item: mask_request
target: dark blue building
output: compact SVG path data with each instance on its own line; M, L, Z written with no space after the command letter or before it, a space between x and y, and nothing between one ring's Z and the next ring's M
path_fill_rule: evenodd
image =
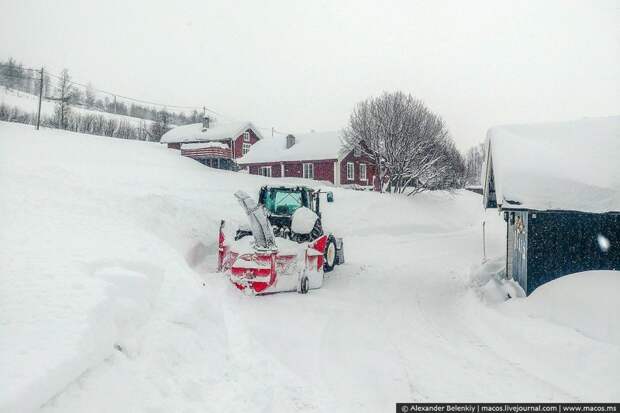
M567 274L591 270L620 270L620 116L561 123L529 125L512 125L492 128L487 134L487 152L484 173L484 208L498 208L506 223L506 277L516 280L528 295L540 285Z

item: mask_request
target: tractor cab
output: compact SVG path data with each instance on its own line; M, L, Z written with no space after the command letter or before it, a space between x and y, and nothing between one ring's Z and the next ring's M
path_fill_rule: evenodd
M303 186L265 186L260 189L258 203L263 205L267 212L268 219L277 235L289 239L293 213L299 208L304 207L313 211L319 219L317 223L318 228L313 232L313 236L317 237L323 234L320 220L321 216L320 203L320 194L327 194L327 202L333 202L333 192L326 192Z
M264 187L260 189L259 198L259 202L268 210L271 215L284 216L292 216L296 209L302 206L311 209L316 213L315 207L313 204L313 190L306 187Z

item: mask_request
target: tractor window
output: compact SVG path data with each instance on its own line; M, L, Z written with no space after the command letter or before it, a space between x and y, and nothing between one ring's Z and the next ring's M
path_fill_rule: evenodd
M302 194L301 192L294 192L279 190L272 190L267 195L265 201L265 207L274 214L281 215L291 215L297 209L303 205Z

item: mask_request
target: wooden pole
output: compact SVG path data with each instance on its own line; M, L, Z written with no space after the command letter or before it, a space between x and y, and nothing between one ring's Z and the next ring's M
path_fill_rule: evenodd
M43 84L44 71L43 66L40 71L40 78L39 97L38 108L37 119L36 130L39 130L40 126L41 109L42 105Z
M482 223L483 241L483 262L485 262L487 261L486 250L486 229L485 231L486 218Z

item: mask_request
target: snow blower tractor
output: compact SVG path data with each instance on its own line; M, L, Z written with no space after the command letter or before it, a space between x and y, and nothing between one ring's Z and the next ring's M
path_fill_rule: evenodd
M249 294L262 294L286 291L297 291L304 294L313 289L322 287L324 273L333 270L335 266L344 263L343 240L323 231L320 207L320 197L325 194L328 202L333 202L333 193L300 186L281 186L277 187L265 186L260 189L258 203L243 191L236 192L235 196L248 216L249 226L242 226L233 234L227 235L225 220L221 220L219 236L218 271L227 272L233 285Z

